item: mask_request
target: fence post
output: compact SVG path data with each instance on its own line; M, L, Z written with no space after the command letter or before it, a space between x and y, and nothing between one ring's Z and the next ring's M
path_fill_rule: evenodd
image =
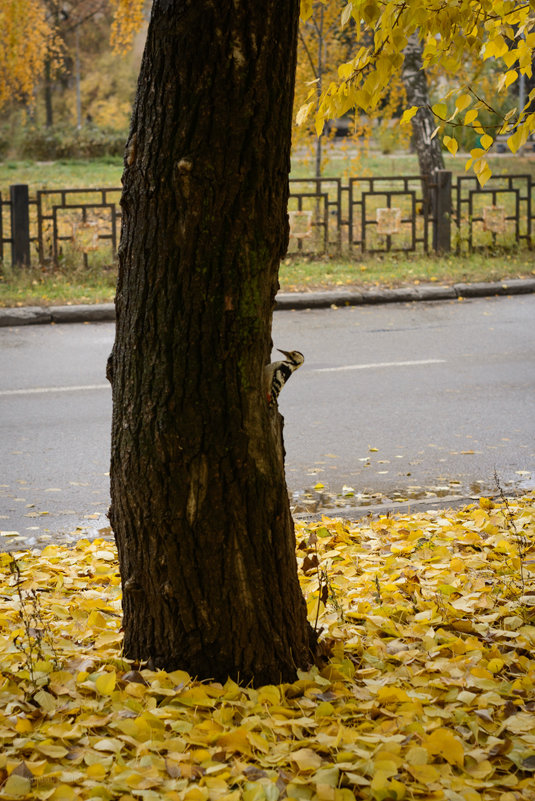
M437 252L441 252L446 253L451 251L451 224L452 202L452 172L445 170L438 170L434 173L435 183L434 204L433 249Z
M24 184L10 185L11 225L12 253L12 266L29 266L30 262L30 240L29 217L29 192L28 185Z

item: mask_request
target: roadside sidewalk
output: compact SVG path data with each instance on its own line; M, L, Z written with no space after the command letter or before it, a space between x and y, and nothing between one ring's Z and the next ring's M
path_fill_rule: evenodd
M394 289L374 288L364 290L342 289L308 292L280 292L276 299L276 310L292 310L392 303L400 302L452 300L463 298L486 297L535 293L535 278L533 279L511 279L498 282L487 282L468 284L461 283L450 286L443 286L431 284L408 286ZM108 304L40 307L36 306L13 308L0 308L0 327L38 324L115 321L115 308L113 303Z

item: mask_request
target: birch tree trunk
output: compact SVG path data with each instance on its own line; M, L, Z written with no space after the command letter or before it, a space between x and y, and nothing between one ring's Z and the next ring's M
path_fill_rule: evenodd
M444 162L438 137L431 139L436 123L430 107L426 74L422 64L422 44L416 32L409 37L408 43L403 52L404 56L402 71L402 78L406 93L409 106L419 106L418 111L412 119L413 140L419 161L420 175L432 175L436 170L444 169Z

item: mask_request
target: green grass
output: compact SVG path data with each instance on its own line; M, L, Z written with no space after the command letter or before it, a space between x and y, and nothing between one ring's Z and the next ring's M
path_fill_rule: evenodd
M10 184L27 184L30 188L30 194L34 193L37 189L117 187L121 187L122 159L117 157L107 157L103 159L44 162L22 161L12 161L0 162L0 190L3 195L8 193Z
M466 282L495 281L507 278L528 277L535 275L533 254L527 251L492 256L480 254L461 256L452 255L440 257L432 255L412 255L394 254L381 257L369 257L353 261L340 259L322 260L286 259L281 266L280 275L281 289L289 291L347 287L368 288L375 286L397 287L410 284L427 283L452 284Z
M0 269L0 307L41 306L89 304L113 301L115 293L116 273L115 269L93 270L45 271L36 267L20 270Z
M0 192L7 193L11 184L20 183L28 184L31 192L43 188L121 187L122 159L118 157L109 157L102 159L47 162L15 161L0 162ZM363 155L360 160L358 174L364 176L417 175L419 171L416 156L404 152L386 155L371 151L369 155ZM325 148L326 158L324 177L342 176L348 170L355 175L352 162L355 152L344 143L328 143ZM512 155L490 156L489 162L494 174L514 173L535 175L535 152L524 156ZM291 178L311 177L314 168L313 159L301 151L293 157ZM445 156L446 168L457 174L465 174L466 154L459 154L455 157Z
M526 251L498 256L481 255L437 257L433 256L391 256L380 258L369 258L351 261L342 259L322 260L286 259L281 266L280 281L282 291L311 291L317 289L348 287L367 288L378 286L396 287L409 284L428 283L449 284L461 282L488 281L535 275L532 253ZM42 306L88 303L112 302L114 298L116 275L114 269L66 269L54 271L33 268L28 270L0 272L0 307L35 305Z

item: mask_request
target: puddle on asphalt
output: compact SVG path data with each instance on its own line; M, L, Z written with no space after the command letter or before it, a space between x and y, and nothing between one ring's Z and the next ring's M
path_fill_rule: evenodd
M535 490L535 470L524 470L515 472L515 477L508 480L473 481L465 486L456 479L426 486L412 485L385 493L369 491L357 491L354 487L344 486L340 492L334 492L322 484L292 492L290 496L291 512L296 515L324 513L328 515L342 509L353 509L409 503L413 501L434 503L443 498L449 501L460 500L477 500L482 496L497 498L502 494L508 496L526 493ZM90 521L82 522L70 531L34 530L23 534L18 531L0 530L0 552L44 548L47 544L72 545L82 539L94 540L99 538L114 539L106 515L95 515Z
M290 498L292 513L297 514L325 512L342 508L358 508L426 500L432 502L445 498L453 500L465 498L477 500L481 496L496 498L503 493L507 496L529 492L535 490L535 471L516 471L514 479L494 481L476 480L465 486L458 480L443 481L444 483L425 486L410 485L400 489L394 489L386 493L374 492L360 492L345 486L341 492L332 492L326 487L317 487L292 492Z

